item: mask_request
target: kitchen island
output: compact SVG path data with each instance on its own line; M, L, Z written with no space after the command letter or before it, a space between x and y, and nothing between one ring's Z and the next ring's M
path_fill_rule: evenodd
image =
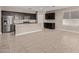
M15 30L16 28L15 35L18 36L31 33L36 32L42 31L42 28L37 24L33 24L21 23L23 24L19 23L21 24L15 24Z

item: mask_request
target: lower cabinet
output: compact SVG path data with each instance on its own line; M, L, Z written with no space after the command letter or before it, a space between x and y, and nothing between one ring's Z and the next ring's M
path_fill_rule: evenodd
M55 23L44 23L44 28L51 29L55 29Z

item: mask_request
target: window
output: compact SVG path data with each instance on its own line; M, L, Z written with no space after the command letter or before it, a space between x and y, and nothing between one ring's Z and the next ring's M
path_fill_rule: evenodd
M68 26L79 26L79 11L73 11L71 12L66 12L65 11L64 16L63 19L64 17L63 21L63 25Z

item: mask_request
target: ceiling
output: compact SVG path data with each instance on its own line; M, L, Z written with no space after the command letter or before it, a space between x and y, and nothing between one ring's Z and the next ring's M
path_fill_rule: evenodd
M47 11L60 9L70 7L68 6L13 6L15 7L24 9L37 11Z
M2 9L5 10L18 9L20 10L31 11L29 12L33 11L31 12L40 11L48 11L61 9L70 7L68 6L2 6Z

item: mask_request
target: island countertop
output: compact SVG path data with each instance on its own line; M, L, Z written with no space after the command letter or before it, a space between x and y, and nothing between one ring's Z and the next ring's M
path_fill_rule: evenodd
M15 26L16 30L16 34L17 36L20 35L26 34L34 32L42 31L42 28L37 24L15 24L16 28Z

